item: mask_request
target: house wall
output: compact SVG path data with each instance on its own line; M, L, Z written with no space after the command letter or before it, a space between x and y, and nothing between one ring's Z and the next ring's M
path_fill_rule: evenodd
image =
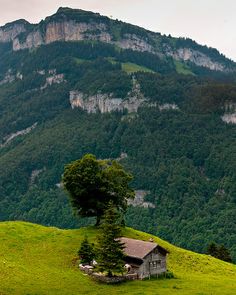
M166 272L166 255L161 254L161 253L154 249L153 252L152 252L144 258L144 260L143 264L139 267L138 271L138 275L140 279L144 279L143 278L155 275L158 275Z

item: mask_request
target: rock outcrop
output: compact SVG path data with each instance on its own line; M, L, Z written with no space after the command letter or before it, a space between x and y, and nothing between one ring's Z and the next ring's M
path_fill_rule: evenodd
M31 32L27 35L26 40L21 42L19 38L19 37L14 38L13 41L13 50L16 51L25 49L29 49L35 47L37 47L44 44L44 41L42 36L40 32L41 31L33 31L35 32Z
M225 108L225 112L223 116L221 117L224 122L230 124L236 124L236 103L230 102L231 103L226 103Z
M148 42L134 34L125 34L123 39L119 40L121 41L113 42L113 43L119 47L125 49L131 49L135 51L145 52L157 53L152 45L151 46Z
M179 48L178 50L174 51L167 51L167 55L172 56L174 59L182 61L189 61L197 65L198 66L209 68L209 69L217 71L223 71L225 70L225 66L217 62L212 61L208 56L196 50L194 50L190 48Z
M153 203L144 201L146 195L150 194L150 192L148 191L140 190L136 190L135 193L135 198L133 199L129 199L128 201L128 205L130 205L134 207L138 207L151 208L155 208L155 205Z
M23 79L23 75L19 72L18 72L15 74L13 74L11 69L9 69L5 75L4 79L0 80L0 86L7 83L11 83L15 81L17 79L21 80Z
M98 111L105 113L115 111L122 111L126 110L130 113L137 112L138 108L143 105L148 104L147 100L144 97L140 90L140 86L133 77L133 86L131 91L127 95L126 99L120 98L116 98L111 94L105 94L87 95L81 92L77 91L70 91L70 102L72 109L79 107L85 110L89 113L95 113Z
M90 96L84 94L78 91L71 91L70 94L70 101L72 109L79 107L85 110L89 113L95 113L99 111L102 113L110 112L115 111L121 111L128 110L128 112L137 112L138 108L146 101L143 99L139 99L135 97L130 97L126 99L118 98L114 98L112 97L108 94L98 94Z
M18 131L14 133L10 134L3 138L3 144L0 144L0 147L4 147L10 143L11 141L17 137L22 136L28 134L34 129L36 128L38 123L37 122L35 123L31 126L23 130Z
M51 74L51 76L47 77L46 80L45 84L40 88L42 90L54 84L60 84L64 82L66 82L66 80L64 78L64 74L57 74L56 70L49 70L49 74ZM45 71L39 71L38 73L41 75L45 75Z
M26 31L26 26L28 23L27 21L23 20L18 20L20 21L13 22L8 24L3 27L0 27L0 42L10 42L14 40L18 35Z

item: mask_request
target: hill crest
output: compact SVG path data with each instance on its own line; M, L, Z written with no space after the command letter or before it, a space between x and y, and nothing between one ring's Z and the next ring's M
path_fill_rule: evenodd
M236 266L216 259L206 255L194 253L174 246L156 237L153 237L155 242L169 250L168 264L169 270L174 271L175 279L165 280L152 280L131 282L117 286L99 285L88 277L81 273L73 262L80 244L86 234L90 240L94 240L97 231L92 227L75 230L62 230L52 227L44 227L39 225L23 222L2 222L0 225L0 237L2 242L0 252L0 276L1 282L0 293L7 294L35 294L40 290L41 294L68 294L68 286L70 286L70 294L78 294L79 289L81 294L104 294L108 293L117 294L124 292L127 294L143 294L152 295L154 290L158 289L158 294L172 294L176 290L181 291L181 294L233 294L236 287ZM137 239L148 240L152 235L126 228L123 233L125 236Z

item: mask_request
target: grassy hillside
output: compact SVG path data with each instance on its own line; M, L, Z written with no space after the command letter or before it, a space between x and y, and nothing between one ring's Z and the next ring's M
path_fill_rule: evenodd
M96 231L94 228L84 228L77 230L61 230L57 228L45 227L29 223L17 222L4 222L0 224L0 238L1 242L0 253L0 295L43 294L146 294L196 294L200 295L207 294L235 294L236 284L236 266L231 264L226 263L205 255L198 254L178 248L156 237L153 239L158 243L170 251L168 258L168 268L175 273L175 279L136 281L114 286L109 286L97 283L93 281L87 276L80 272L77 267L73 262L78 248L86 232L90 239L94 238ZM147 240L150 235L128 228L122 233L129 237Z

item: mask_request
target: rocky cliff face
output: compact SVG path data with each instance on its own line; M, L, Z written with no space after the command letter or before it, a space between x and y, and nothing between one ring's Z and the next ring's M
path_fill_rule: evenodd
M198 66L209 68L209 69L219 71L223 71L225 70L225 66L217 62L213 62L208 56L198 51L188 48L181 48L176 51L167 51L167 55L171 56L175 59L177 60L190 61L197 65Z
M134 34L125 34L123 39L119 40L121 41L113 42L113 43L119 47L125 49L131 49L137 51L145 52L145 51L158 54L157 53L152 45L151 46L148 42Z
M18 29L19 33L18 34L16 29L9 39L6 40L13 40L13 50L15 51L29 48L37 47L44 44L49 44L53 42L60 41L74 41L91 40L109 43L111 43L121 48L126 49L130 49L143 52L146 51L150 52L155 53L155 48L146 41L142 39L134 34L125 34L121 40L117 41L112 41L112 35L108 31L108 29L105 24L101 23L77 23L73 21L58 22L60 23L55 22L49 23L46 27L46 31L45 36L38 30L31 32L27 35L26 39L23 43L18 36L20 32L24 32L23 28ZM5 40L0 38L0 41L6 42L2 40Z
M73 41L90 40L94 40L104 42L111 42L111 37L106 31L106 27L102 24L97 24L77 23L74 21L66 21L64 22L55 22L49 23L46 27L46 31L44 37L42 32L39 29L28 34L25 41L23 42L20 41L19 37L15 36L13 39L13 50L17 51L23 49L37 47L44 44L49 44L53 42L60 41Z
M89 113L95 113L99 111L103 113L115 111L122 111L127 110L131 113L133 112L137 112L138 108L143 105L147 102L140 90L139 84L133 78L133 86L132 90L125 99L119 98L115 98L110 94L98 94L90 96L86 95L81 92L77 91L70 91L70 102L72 109L79 107L85 110Z
M45 43L44 42L42 35L39 31L33 31L35 32L30 32L27 36L25 41L21 43L19 37L15 37L12 41L13 41L13 50L16 51L24 49L29 49L35 47L37 47Z
M92 96L88 96L80 92L76 91L71 91L70 94L70 101L72 109L79 107L85 110L89 113L97 113L95 112L99 111L102 113L110 112L115 111L119 111L128 110L128 112L137 112L138 108L145 102L143 99L139 99L134 97L130 97L130 98L124 100L120 98L113 98L111 97L107 94L97 94Z
M176 48L168 42L161 40L162 36L142 29L142 33L132 32L126 31L121 34L122 28L121 22L117 24L116 22L96 14L89 13L88 17L85 12L61 8L55 15L49 17L38 25L31 25L24 20L19 21L12 23L0 28L0 42L12 42L14 51L30 48L37 47L43 44L49 44L56 41L71 41L94 40L113 44L124 49L130 49L143 52L150 52L161 56L166 55L182 61L190 61L196 65L219 71L227 71L225 64L214 60L201 51L186 47ZM119 37L115 36L118 32ZM22 39L22 33L25 34Z
M160 111L172 110L178 111L179 107L176 104L172 103L159 104L150 102L149 98L145 98L140 89L140 85L137 82L135 78L133 78L133 86L131 91L127 95L126 99L118 98L114 98L112 94L104 94L88 95L83 93L79 91L70 91L70 103L72 109L77 108L81 108L89 113L94 113L99 112L104 113L116 111L122 111L126 110L130 113L136 113L139 107L145 106L152 107L158 107Z
M90 40L95 40L103 42L111 42L111 37L106 31L106 26L102 23L77 23L71 20L72 21L67 21L59 23L55 22L49 23L46 28L45 44L48 44L57 41L77 41L89 39Z
M15 22L11 24L9 24L5 26L0 28L0 42L10 42L14 40L19 34L25 32L26 30L26 25L23 21L21 22Z

